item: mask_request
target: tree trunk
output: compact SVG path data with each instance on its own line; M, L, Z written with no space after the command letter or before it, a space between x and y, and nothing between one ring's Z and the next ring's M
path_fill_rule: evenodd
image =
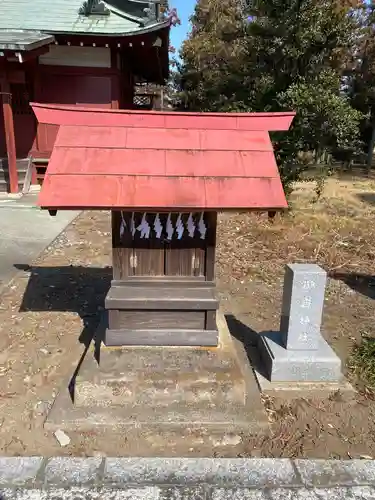
M368 149L367 160L367 168L368 172L370 172L372 165L373 155L375 144L375 121L373 121L372 128L372 134Z

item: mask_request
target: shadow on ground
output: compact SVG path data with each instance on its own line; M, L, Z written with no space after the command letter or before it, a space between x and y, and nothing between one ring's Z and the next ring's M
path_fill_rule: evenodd
M369 173L369 171L365 168L358 167L354 167L351 169L347 169L341 170L339 169L335 171L335 177L342 181L365 180L375 180L375 174L373 170Z
M45 267L32 267L21 264L15 264L16 269L31 273L27 285L20 308L20 312L31 311L49 311L74 312L78 314L82 320L84 327L79 339L81 343L88 345L91 341L95 330L100 320L100 314L104 307L104 299L109 289L112 277L112 267L100 268L77 266Z
M77 266L45 267L32 267L18 263L15 267L30 274L20 308L21 312L31 311L40 312L44 311L67 312L73 312L79 315L83 323L83 329L78 339L85 346L85 350L69 385L72 396L75 380L82 362L93 339L103 315L105 297L110 287L112 276L112 267L100 268ZM253 368L262 374L262 367L257 357L257 343L260 334L255 331L232 315L227 315L226 319L231 335L238 341L242 343ZM99 361L100 349L96 349L95 355Z
M366 193L357 193L356 196L362 201L370 205L375 205L375 193L373 192L370 192Z
M366 274L345 272L332 271L328 273L329 277L333 279L342 281L353 290L362 294L363 295L372 299L375 299L375 276Z
M337 162L331 165L312 165L308 168L302 173L302 179L315 179L320 172L328 170L326 168L332 169L333 173L333 177L341 181L368 180L375 180L375 172L374 167L369 171L366 165L362 164L356 164L349 167L339 162Z
M32 267L18 263L15 267L20 270L30 273L30 275L20 308L20 312L32 311L39 312L43 311L70 312L77 313L82 320L83 328L78 340L86 347L69 385L69 390L73 396L74 383L82 362L93 339L102 318L105 297L110 287L112 276L112 267L100 268L77 266L45 267Z
M229 330L232 336L233 337L242 344L248 358L253 371L258 373L267 379L268 376L265 370L265 365L260 361L258 345L260 338L264 333L264 332L259 333L248 326L232 315L227 315L225 316Z

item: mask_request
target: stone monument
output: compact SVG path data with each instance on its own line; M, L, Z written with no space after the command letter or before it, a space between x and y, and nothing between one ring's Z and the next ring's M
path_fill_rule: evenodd
M340 359L322 336L320 330L323 310L326 281L326 272L316 264L292 264L286 266L280 326L280 332L266 332L261 334L259 345L259 352L266 379L270 382L294 382L299 383L340 382L343 378Z

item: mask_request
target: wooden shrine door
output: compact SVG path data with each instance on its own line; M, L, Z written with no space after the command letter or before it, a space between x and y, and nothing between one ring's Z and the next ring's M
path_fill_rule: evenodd
M145 213L113 212L112 230L113 238L113 263L115 280L125 280L130 277L166 277L196 278L210 280L214 280L214 255L216 231L216 213L165 213L161 214L151 213Z

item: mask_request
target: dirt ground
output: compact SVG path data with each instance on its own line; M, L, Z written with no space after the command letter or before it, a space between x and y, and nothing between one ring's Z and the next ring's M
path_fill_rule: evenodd
M316 262L324 267L330 274L326 295L323 333L346 365L353 346L365 335L375 336L374 314L375 283L372 279L375 254L375 182L368 180L343 180L329 179L320 201L315 201L314 184L306 183L299 185L292 197L293 211L288 215L269 221L266 214L221 215L218 234L217 279L221 302L225 312L234 316L238 331L278 329L284 267L286 263L303 261ZM111 270L109 214L102 212L86 212L73 222L51 247L29 269L19 263L19 274L0 298L0 450L7 455L90 455L101 452L95 446L95 440L84 437L62 449L53 436L42 429L45 416L64 380L72 375L90 332L98 320L98 313L111 280ZM248 444L248 456L337 458L375 457L375 403L373 393L349 371L347 375L360 391L353 401L344 401L338 394L319 402L300 398L287 404L267 397L264 402L271 424L271 436L255 438ZM116 442L107 454L117 455Z

